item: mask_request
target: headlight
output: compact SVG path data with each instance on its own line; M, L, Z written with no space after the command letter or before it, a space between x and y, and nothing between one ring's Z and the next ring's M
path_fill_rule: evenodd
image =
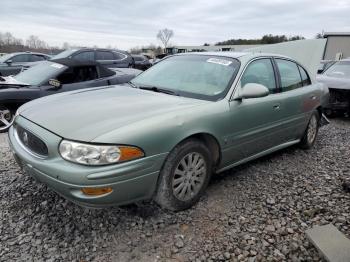
M60 143L59 150L60 154L66 160L82 164L89 165L104 165L127 161L143 157L145 153L140 149L136 147L130 146L101 145L86 144L64 140Z

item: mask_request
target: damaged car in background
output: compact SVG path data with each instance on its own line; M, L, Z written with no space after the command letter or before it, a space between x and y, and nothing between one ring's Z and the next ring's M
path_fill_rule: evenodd
M14 123L8 133L11 148L18 163L26 172L72 202L85 206L102 207L125 204L146 199L154 199L161 207L176 211L188 208L195 204L204 192L212 175L286 147L297 144L307 150L314 145L318 132L322 109L321 101L329 92L322 83L315 82L303 65L288 57L263 53L208 52L176 55L167 57L123 86L95 88L46 97L28 103L19 108Z
M321 82L327 85L329 89L330 97L328 105L326 105L325 110L325 114L329 116L335 116L341 114L345 114L350 115L350 59L345 59L335 63L331 66L323 73L317 76L317 81Z
M0 132L6 132L14 120L15 113L18 107L29 101L42 97L59 93L81 89L103 86L110 86L125 83L129 81L141 72L140 70L124 68L115 68L111 70L104 67L99 63L91 61L78 61L70 59L59 59L55 60L42 62L14 76L0 77Z

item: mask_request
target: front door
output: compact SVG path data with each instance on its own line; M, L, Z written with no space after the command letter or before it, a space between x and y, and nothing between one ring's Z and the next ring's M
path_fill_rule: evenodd
M230 127L230 134L227 140L231 144L232 156L235 156L235 151L242 151L244 158L249 157L278 145L284 142L282 131L283 119L281 112L282 106L280 98L277 93L276 75L270 58L263 58L250 62L242 76L237 88L244 90L244 86L249 83L257 83L266 86L270 92L268 96L257 98L253 98L238 100L234 100L230 102L230 116L231 120ZM238 159L232 159L233 163Z

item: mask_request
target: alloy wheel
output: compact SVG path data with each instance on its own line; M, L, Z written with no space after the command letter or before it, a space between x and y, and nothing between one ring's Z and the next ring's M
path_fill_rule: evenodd
M207 175L207 171L206 164L204 158L201 154L196 152L192 152L184 156L179 163L175 170L172 182L172 186L174 195L178 200L182 201L186 201L194 197L198 194L202 187L205 181Z
M4 131L8 129L13 123L14 119L14 115L12 113L8 108L2 107L0 109L0 131Z
M313 115L310 120L308 127L307 134L307 139L310 144L312 144L316 137L317 131L317 127L318 123L317 119L315 115Z

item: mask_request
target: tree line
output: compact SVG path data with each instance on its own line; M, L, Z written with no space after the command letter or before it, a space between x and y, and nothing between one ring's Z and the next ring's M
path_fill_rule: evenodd
M287 37L286 35L276 35L268 34L261 37L263 38L257 39L230 39L225 41L219 42L218 42L214 45L245 45L264 44L272 44L290 41L300 40L305 39L303 36L299 36L299 35ZM208 44L203 44L206 45Z
M18 38L14 36L9 32L0 32L0 52L3 53L19 52L28 51L33 51L45 53L50 54L55 54L63 50L61 49L63 48L49 46L45 41L41 40L38 36L32 35L31 35L26 39L25 40Z

